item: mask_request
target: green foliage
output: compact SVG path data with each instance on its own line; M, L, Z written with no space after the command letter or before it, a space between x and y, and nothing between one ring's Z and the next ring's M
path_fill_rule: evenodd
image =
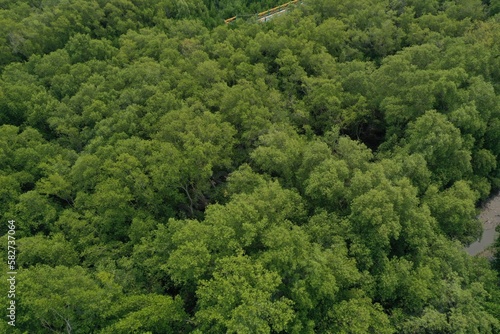
M221 259L217 264L212 279L208 281L203 281L197 291L200 309L195 316L196 321L200 324L199 329L207 333L215 333L223 331L242 333L268 333L272 331L282 331L286 329L288 324L293 318L292 306L293 302L285 298L277 298L273 296L276 292L280 282L279 274L267 270L257 263L255 264L245 256L240 255L234 257Z
M456 128L442 115L434 111L428 111L413 123L409 125L407 142L406 147L410 154L417 153L422 154L426 161L429 168L433 170L438 182L444 185L454 181L459 180L471 172L471 156L460 134L460 131Z
M117 320L99 332L103 334L110 333L177 333L185 327L185 322L188 318L182 307L182 300L178 297L174 299L168 296L150 294L146 295L134 295L125 297L117 302L107 313Z
M267 133L259 137L260 145L251 153L251 157L257 166L272 175L280 176L285 180L293 180L294 171L299 167L300 161L300 156L304 142L291 127L277 128L272 129Z
M435 187L430 187L425 195L425 199L430 208L433 215L439 223L442 230L450 237L456 238L465 243L477 239L481 234L481 227L476 217L476 210L474 205L477 200L477 194L463 181L458 181L450 187L440 194Z
M99 280L94 280L82 267L68 267L62 266L52 267L41 265L19 275L19 301L20 309L18 310L20 315L18 320L21 328L37 329L40 333L49 333L53 331L79 331L88 332L101 328L103 321L103 310L111 305L113 296L111 291L100 286Z
M54 267L60 265L70 267L78 264L79 262L78 254L69 242L65 240L63 234L56 234L50 239L44 237L40 235L20 239L18 244L19 254L17 259L18 265L25 268L38 264L46 264Z
M281 4L278 0L250 1L168 0L0 1L0 218L15 221L18 274L17 320L15 332L148 333L499 333L498 242L493 267L486 260L466 255L462 248L481 234L477 205L500 187L500 29L498 21L499 1L438 1L312 0L295 5L264 23L256 23L256 14ZM2 224L0 231L7 242L7 224ZM238 19L228 25L222 20L237 15ZM8 292L8 280L0 284Z
M326 207L331 209L338 208L340 203L345 200L345 184L349 175L349 170L346 163L342 160L336 161L333 159L327 159L314 168L305 184L306 184L305 193L313 199L319 206Z
M337 333L364 333L368 332L387 333L394 333L394 329L390 327L388 316L382 312L380 305L374 304L367 298L359 298L348 301L343 301L338 307L333 310L331 316L335 321L330 331Z

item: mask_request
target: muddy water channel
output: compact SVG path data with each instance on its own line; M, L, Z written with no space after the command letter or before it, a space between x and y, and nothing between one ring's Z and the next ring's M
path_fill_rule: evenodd
M498 235L495 231L495 227L500 224L500 191L496 196L492 197L483 207L479 216L479 218L483 225L483 233L481 238L466 248L465 249L468 254L473 255L477 255L482 253L486 251L488 247L494 243L495 239ZM484 256L490 257L493 255L487 252Z

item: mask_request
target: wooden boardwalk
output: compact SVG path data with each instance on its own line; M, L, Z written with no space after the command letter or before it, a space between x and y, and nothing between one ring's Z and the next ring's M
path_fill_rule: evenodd
M281 15L287 11L291 5L298 4L300 0L294 0L281 5L262 12L256 14L256 17L259 22L266 22L270 20L275 16ZM231 22L235 21L238 16L234 16L223 21L227 24L231 23Z

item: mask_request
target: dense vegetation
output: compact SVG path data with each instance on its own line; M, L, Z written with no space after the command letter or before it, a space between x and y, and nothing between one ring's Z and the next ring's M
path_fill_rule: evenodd
M468 256L462 249L482 232L475 207L500 185L500 1L460 0L310 0L265 25L242 19L225 26L222 19L241 13L253 13L280 3L275 1L130 0L0 0L0 213L2 221L16 219L19 268L16 329L2 322L0 330L21 333L500 333L500 292L498 274L487 260ZM2 223L0 231L5 249L7 225ZM1 291L8 291L7 281L2 279Z

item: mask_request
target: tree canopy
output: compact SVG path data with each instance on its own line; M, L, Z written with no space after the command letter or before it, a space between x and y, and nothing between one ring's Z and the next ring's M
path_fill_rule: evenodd
M0 205L2 248L7 255L7 220L15 220L18 271L17 320L15 329L2 321L0 328L19 333L500 333L499 240L494 262L465 254L464 247L479 237L478 206L500 187L500 1L458 0L435 1L305 0L265 23L256 22L257 13L281 4L277 1L175 0L38 0L0 1ZM230 25L223 19L238 16ZM7 280L0 284L8 292ZM0 298L7 305L6 292Z

